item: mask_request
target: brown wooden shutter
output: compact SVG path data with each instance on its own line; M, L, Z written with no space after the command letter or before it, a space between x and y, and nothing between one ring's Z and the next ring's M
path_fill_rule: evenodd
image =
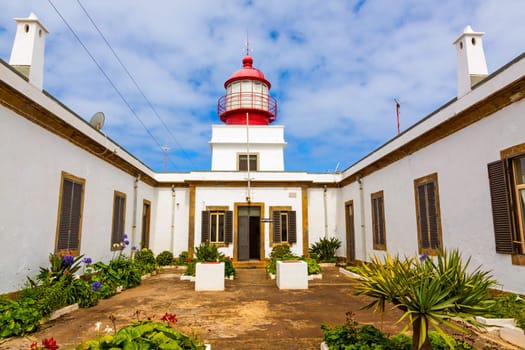
M125 219L124 221L125 211L125 197L117 194L114 197L113 219L112 236L112 244L118 243L122 242L122 237L124 233L124 227Z
M378 205L377 203L378 209L378 242L380 246L384 247L386 242L385 243L385 238L384 217L384 206L383 197L379 197L380 198L377 198Z
M209 211L202 211L201 214L202 215L201 220L201 242L203 243L210 240L210 225L209 221L210 219L210 215Z
M277 211L272 211L272 226L273 230L272 234L273 238L273 243L276 244L281 243L281 224L280 211L276 210Z
M488 174L492 207L492 211L495 237L496 252L504 254L512 254L513 252L512 236L513 232L509 185L507 179L507 167L506 160L500 160L488 164Z
M232 243L233 241L233 212L231 211L225 211L225 243Z
M421 248L426 249L430 248L429 227L427 211L427 201L425 188L425 184L421 184L417 186L418 201L419 211L419 216L420 230Z
M440 244L438 228L438 219L437 214L436 199L435 186L434 182L430 182L424 185L427 193L427 201L428 225L430 244L430 249L441 249Z
M79 237L81 217L82 189L82 184L73 181L64 177L62 187L60 215L57 250L78 250L79 246Z
M288 211L288 241L290 244L295 243L297 242L297 238L296 219L296 211Z

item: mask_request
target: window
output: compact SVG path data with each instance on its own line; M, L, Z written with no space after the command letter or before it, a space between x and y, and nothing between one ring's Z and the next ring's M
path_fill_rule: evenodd
M83 206L83 199L85 180L66 173L62 171L58 214L55 252L66 251L70 251L74 254L79 254L80 250L80 242Z
M232 242L233 232L233 212L221 207L215 208L211 207L207 210L202 212L201 239L202 242L209 241L210 243L221 244L227 244Z
M436 173L414 180L415 201L418 235L418 245L420 254L424 254L434 255L443 247L442 240L442 235L439 204L438 183L437 174Z
M379 191L371 194L372 212L372 218L373 240L373 249L380 250L386 250L386 238L385 227L384 204L384 200L383 191Z
M126 194L116 191L114 192L113 211L112 234L111 238L112 250L121 249L120 244L122 242L123 236L125 232L125 220L126 198ZM118 247L115 245L119 245Z
M272 232L272 243L275 244L286 243L293 244L297 242L296 225L296 212L291 210L272 207L270 209L271 214Z
M488 164L488 171L492 208L496 250L499 253L506 254L525 255L525 155L522 154L511 158L504 159ZM513 263L524 264L523 259L513 260Z
M240 154L238 157L238 167L239 171L248 171L248 158L249 160L249 170L252 171L257 171L257 155L253 154L247 155L249 154Z

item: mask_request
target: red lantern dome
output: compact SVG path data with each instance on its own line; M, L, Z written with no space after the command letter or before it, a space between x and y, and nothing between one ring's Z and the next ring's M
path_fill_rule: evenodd
M258 69L253 67L253 58L248 55L243 58L243 68L233 73L223 86L226 88L226 95L221 97L218 102L218 114L220 118L224 123L234 125L244 125L248 122L249 125L267 125L275 120L277 115L277 103L275 99L269 95L271 85L262 72Z

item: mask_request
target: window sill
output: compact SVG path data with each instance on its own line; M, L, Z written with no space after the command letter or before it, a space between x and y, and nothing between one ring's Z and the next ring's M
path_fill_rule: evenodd
M525 255L521 254L513 254L511 257L512 261L512 265L525 266Z
M224 247L228 247L229 245L229 243L219 242L210 242L210 244L214 246L219 248Z

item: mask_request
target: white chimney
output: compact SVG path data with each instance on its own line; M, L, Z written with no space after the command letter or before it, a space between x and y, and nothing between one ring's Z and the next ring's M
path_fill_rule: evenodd
M470 92L473 85L485 78L488 74L487 66L482 43L483 32L474 32L469 24L464 30L464 32L453 42L456 47L457 59L457 72L458 98L459 98Z
M17 29L9 63L12 66L28 78L30 83L41 89L43 88L44 59L45 37L48 31L33 12L26 18L15 18L17 25Z

